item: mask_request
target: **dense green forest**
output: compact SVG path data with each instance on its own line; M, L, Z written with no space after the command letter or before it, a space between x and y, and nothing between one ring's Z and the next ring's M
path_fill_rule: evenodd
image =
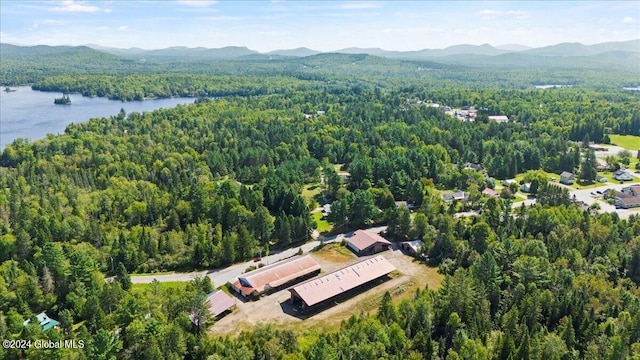
M640 94L618 89L580 86L545 90L532 89L526 82L547 81L533 72L502 87L486 84L475 86L454 78L473 69L448 67L436 75L411 79L383 65L396 60L361 57L372 70L341 76L355 59L335 65L335 72L253 74L242 64L238 74L123 72L45 76L46 69L3 76L33 80L41 89L73 91L121 99L182 95L201 96L195 104L141 114L121 114L69 126L63 134L30 143L19 139L3 149L0 159L0 334L3 339L79 339L87 345L82 349L22 350L0 349L0 358L119 359L530 359L619 359L640 357L640 216L622 220L616 214L594 214L579 209L564 190L542 183L537 205L512 209L510 198L481 197L480 191L498 180L535 170L579 172L589 154L576 141L608 142L608 134L640 134ZM309 214L315 203L302 197L303 186L325 179L327 200L333 204L330 220L336 228L349 229L385 223L393 240L423 238L430 259L424 266L436 266L446 277L439 289L422 289L401 302L386 294L375 313L357 313L334 329L321 332L278 329L267 323L233 337L220 337L193 326L188 313L204 308L203 298L213 285L200 277L178 289L155 284L142 288L132 287L129 273L217 268L254 257L263 249L289 248L308 240L315 225ZM472 208L483 210L473 218L452 217L460 204L443 202L440 190L469 191ZM472 105L480 109L476 122L462 122L429 105L425 101L460 107ZM617 83L619 73L566 71L564 75L583 84ZM42 310L61 322L61 330L42 332L37 325L22 325ZM479 69L474 79L510 77L525 69L497 73ZM466 161L483 165L486 175L463 167ZM507 123L490 122L487 115L504 115L513 120ZM337 163L351 174L345 182L335 170ZM451 77L439 87L434 84L451 69ZM414 214L394 201L405 201L413 206ZM400 76L385 78L385 70Z

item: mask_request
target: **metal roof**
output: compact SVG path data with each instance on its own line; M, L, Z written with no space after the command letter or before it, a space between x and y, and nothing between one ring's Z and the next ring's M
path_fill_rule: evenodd
M298 278L312 273L316 271L320 270L320 266L314 258L309 255L299 256L300 255L251 271L239 277L238 281L242 287L252 288L259 293L264 292L266 286L274 288L280 286Z
M209 293L207 296L207 300L210 303L209 310L215 317L221 314L232 307L236 304L236 300L224 292L220 290Z
M348 241L349 244L361 251L369 247L374 244L379 242L384 244L391 245L389 241L381 237L380 235L362 230L360 230L355 232L354 236L350 237Z
M413 241L409 241L401 242L401 244L405 244L411 248L414 252L418 252L421 247L425 245L424 244L421 240L411 240Z
M386 275L395 270L395 267L386 259L382 255L378 255L341 269L318 277L294 286L289 289L290 292L294 293L304 301L307 306L311 306L367 283L382 276Z

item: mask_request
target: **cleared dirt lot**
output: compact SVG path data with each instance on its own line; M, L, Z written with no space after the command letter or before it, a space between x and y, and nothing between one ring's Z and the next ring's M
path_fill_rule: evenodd
M251 302L243 302L239 299L234 311L214 324L210 330L211 334L222 335L234 335L244 330L248 330L258 323L271 323L294 329L305 330L314 327L320 327L324 329L339 327L341 321L361 312L371 312L376 310L385 291L389 291L397 301L403 298L412 296L416 288L423 288L427 285L433 289L438 287L444 277L434 268L429 268L398 250L391 250L380 253L386 258L398 269L386 281L363 290L352 297L339 300L333 305L313 314L302 316L294 316L289 305L289 292L285 289L267 296L263 296L260 300ZM319 251L310 253L319 263L322 267L322 273L330 272L365 258L358 258L345 248L339 248L339 244L332 244Z

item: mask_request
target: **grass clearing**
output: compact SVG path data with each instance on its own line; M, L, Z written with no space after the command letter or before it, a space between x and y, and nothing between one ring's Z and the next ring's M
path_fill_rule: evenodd
M317 226L316 230L320 233L326 233L330 232L333 228L333 226L326 221L328 220L323 219L323 215L322 212L314 212L316 213L312 213L312 217L315 222L316 222Z
M609 182L603 183L596 181L594 183L590 184L582 185L577 181L573 184L569 186L571 187L578 190L584 189L588 189L592 188L594 189L599 187L603 187L607 186L611 182L618 183L618 181L612 178L612 173L604 174L606 173L598 173L598 178L603 177L607 178Z
M189 282L163 282L157 284L159 290L166 290L170 289L177 290L183 290ZM141 293L152 290L154 285L153 283L148 283L146 284L132 284L132 290Z
M137 276L135 277L144 276L152 276L150 277L161 275L173 274L175 272L171 271L166 271L162 272L144 273L133 273L129 275L133 276Z
M620 184L624 182L622 182L613 178L613 172L601 172L597 174L600 177L604 177L609 180L608 181L607 183L598 183L603 185L601 186L606 186L612 184ZM635 179L631 181L626 181L626 183L632 183L636 180ZM581 187L582 188L590 188L594 186L592 184L591 186Z
M637 151L640 147L640 136L628 135L609 135L610 140L612 144L616 145L631 151ZM631 153L635 156L636 154Z
M534 170L537 172L544 173L548 181L548 182L552 182L552 178L556 177L556 181L560 179L560 175L558 174L547 172L543 170L539 169L541 170ZM521 173L516 175L515 180L520 184L523 180L526 174L527 173Z
M331 243L326 245L321 249L312 253L319 258L325 261L335 263L347 263L352 261L357 257L349 249L345 247L340 245L340 243Z
M321 190L321 186L320 183L312 183L314 184L309 184L305 185L302 191L302 196L306 201L314 200L316 196L320 194Z

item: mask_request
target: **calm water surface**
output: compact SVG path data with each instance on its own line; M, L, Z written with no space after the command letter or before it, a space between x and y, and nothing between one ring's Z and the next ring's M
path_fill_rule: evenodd
M84 122L91 118L117 115L120 110L124 109L126 113L151 111L161 108L169 108L181 104L187 104L195 102L195 98L177 98L124 102L102 98L94 98L84 97L79 94L70 94L72 105L55 105L53 102L55 98L61 97L61 93L35 91L26 86L12 88L15 92L5 92L3 87L0 92L0 152L9 143L18 138L25 138L32 141L46 137L47 133L58 134L63 133L68 124Z

